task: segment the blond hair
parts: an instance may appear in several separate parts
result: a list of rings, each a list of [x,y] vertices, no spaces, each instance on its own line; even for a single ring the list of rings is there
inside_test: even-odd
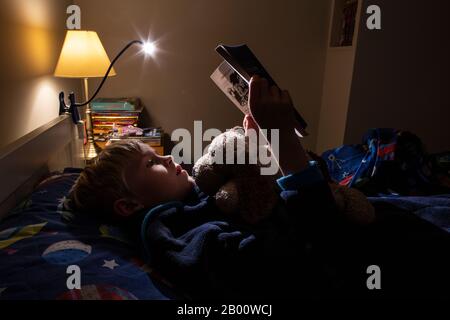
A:
[[[69,192],[69,198],[74,208],[78,211],[91,214],[103,220],[110,221],[114,221],[116,217],[114,210],[114,202],[119,199],[133,196],[127,185],[125,177],[125,168],[142,153],[142,142],[130,139],[129,141],[119,141],[108,146],[94,159],[93,163],[86,167],[82,172]]]

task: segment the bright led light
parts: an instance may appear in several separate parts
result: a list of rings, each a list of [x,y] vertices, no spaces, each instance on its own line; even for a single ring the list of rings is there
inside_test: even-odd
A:
[[[143,46],[143,50],[146,54],[151,55],[153,55],[156,50],[156,46],[155,45],[153,42],[145,42]]]

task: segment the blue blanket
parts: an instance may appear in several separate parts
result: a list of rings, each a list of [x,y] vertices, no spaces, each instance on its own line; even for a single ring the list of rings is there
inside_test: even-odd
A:
[[[307,237],[312,234],[303,231],[302,225],[311,227],[320,216],[326,216],[327,208],[331,203],[322,199],[328,197],[321,189],[317,193],[305,190],[305,196],[296,196],[297,192],[282,192],[280,202],[271,218],[257,225],[249,226],[231,220],[227,221],[215,205],[214,198],[209,197],[200,192],[195,197],[195,191],[191,204],[176,202],[152,209],[145,217],[142,227],[143,244],[148,255],[150,265],[154,266],[181,289],[186,291],[192,298],[289,298],[302,287],[312,295],[312,291],[322,287],[319,282],[324,280],[316,275],[323,269],[311,254],[311,240],[315,251],[321,242],[315,237]],[[322,197],[319,203],[323,205],[323,214],[310,216],[310,205],[318,205],[307,192],[315,193]],[[314,188],[328,188],[326,183],[322,183]],[[326,230],[325,225],[320,225],[321,230]],[[304,212],[299,213],[297,208],[302,208]],[[309,219],[309,223],[303,222]]]
[[[177,202],[153,209],[147,214],[142,227],[144,242],[151,264],[157,267],[166,276],[192,297],[209,298],[262,298],[273,297],[277,298],[339,296],[369,296],[377,294],[367,290],[365,283],[367,266],[378,262],[386,271],[383,296],[399,297],[408,294],[412,295],[429,294],[439,296],[445,295],[445,282],[441,275],[445,274],[445,252],[450,248],[445,233],[432,225],[433,224],[449,232],[450,223],[450,195],[430,197],[381,197],[369,198],[380,214],[380,222],[369,228],[357,228],[336,224],[321,236],[322,242],[309,243],[301,241],[302,233],[297,227],[292,229],[279,228],[287,221],[282,219],[290,214],[280,205],[277,214],[280,220],[272,220],[266,225],[250,230],[225,221],[214,214],[212,205],[207,197],[191,207]],[[414,284],[408,280],[415,278]]]
[[[257,279],[262,279],[262,275],[256,276],[258,269],[250,270],[259,261],[265,260],[266,265],[272,259],[263,259],[271,252],[261,252],[261,244],[256,239],[255,234],[221,219],[211,211],[212,202],[206,199],[193,206],[186,206],[182,203],[168,203],[163,206],[155,208],[147,214],[142,226],[142,232],[145,239],[143,243],[149,258],[149,264],[156,266],[184,292],[188,293],[192,297],[207,298],[210,294],[215,297],[224,296],[229,296],[235,291],[234,297],[257,297],[257,293],[252,290]],[[255,274],[253,279],[247,277],[249,273]],[[249,292],[243,292],[242,287],[248,288]]]
[[[373,204],[378,205],[387,204],[392,206],[409,212],[425,220],[450,233],[450,195],[439,195],[424,197],[389,196],[369,197],[369,201]]]

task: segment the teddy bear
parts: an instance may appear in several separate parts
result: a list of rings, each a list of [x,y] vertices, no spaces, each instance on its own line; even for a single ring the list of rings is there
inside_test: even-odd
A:
[[[268,217],[273,210],[278,200],[276,180],[280,175],[261,175],[262,165],[255,153],[251,151],[250,144],[255,142],[245,135],[244,128],[237,126],[217,136],[213,139],[206,152],[201,158],[197,160],[192,170],[192,174],[198,187],[207,194],[215,198],[216,204],[223,214],[249,224],[254,224]],[[233,158],[227,159],[227,151],[233,151]],[[256,161],[250,162],[249,159],[253,154]],[[244,159],[243,164],[239,163],[238,159]]]
[[[251,144],[258,143],[245,135],[244,128],[237,126],[215,137],[202,157],[197,160],[192,170],[192,174],[198,187],[208,195],[214,198],[217,206],[222,213],[229,217],[248,224],[255,224],[269,217],[272,213],[279,200],[279,190],[276,180],[282,176],[279,170],[276,175],[261,175],[261,169],[265,167],[257,155],[257,148],[250,148]],[[359,224],[371,223],[375,218],[374,210],[367,198],[358,190],[345,187],[329,181],[330,188],[335,198],[338,210],[350,221]],[[270,150],[266,144],[256,146],[266,148],[267,156],[270,156]],[[319,164],[326,179],[326,168]],[[243,165],[236,160],[244,158]],[[227,151],[232,151],[233,155],[227,155]],[[250,157],[255,160],[250,162]]]

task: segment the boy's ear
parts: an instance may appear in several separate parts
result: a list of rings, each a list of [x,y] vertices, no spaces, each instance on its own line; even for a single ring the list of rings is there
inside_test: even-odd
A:
[[[128,217],[137,211],[145,207],[141,204],[135,201],[129,199],[123,198],[120,199],[116,200],[114,203],[114,211],[120,216],[124,217]]]

